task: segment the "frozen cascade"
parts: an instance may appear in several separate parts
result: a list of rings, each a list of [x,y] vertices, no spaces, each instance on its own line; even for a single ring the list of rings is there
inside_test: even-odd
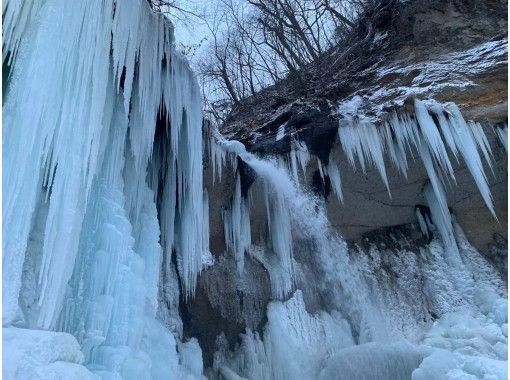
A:
[[[295,278],[293,251],[293,243],[297,238],[305,240],[313,241],[313,254],[317,261],[316,265],[324,269],[325,274],[324,283],[341,283],[343,288],[332,296],[338,307],[345,302],[345,296],[349,299],[348,312],[357,325],[361,340],[376,336],[384,330],[380,328],[377,311],[370,308],[366,293],[355,271],[351,271],[348,262],[346,243],[331,231],[324,208],[319,199],[300,188],[286,169],[286,165],[281,165],[275,160],[266,160],[246,151],[242,143],[226,140],[217,133],[212,137],[217,139],[217,143],[228,153],[237,155],[257,173],[257,181],[261,181],[267,211],[268,239],[269,249],[263,250],[252,247],[250,253],[265,266],[270,275],[273,295],[280,299],[287,295],[294,288]],[[226,234],[234,233],[225,230]]]
[[[209,250],[209,200],[202,183],[202,118],[199,88],[185,60],[174,51],[172,26],[152,13],[144,0],[112,0],[27,2],[11,0],[4,2],[4,57],[12,67],[4,110],[4,276],[3,283],[5,375],[11,378],[154,378],[203,378],[202,351],[196,338],[183,341],[183,325],[179,313],[179,301],[193,298],[199,272],[215,263]],[[312,157],[304,143],[293,141],[289,159],[262,159],[248,152],[239,141],[227,141],[213,132],[208,144],[214,180],[220,180],[227,161],[236,173],[234,193],[223,215],[226,245],[235,258],[239,275],[243,275],[245,255],[260,262],[269,273],[272,295],[267,311],[267,322],[261,332],[246,330],[236,348],[229,347],[220,334],[213,369],[227,379],[329,379],[341,374],[349,378],[368,377],[376,373],[386,378],[404,379],[505,377],[507,345],[506,287],[485,259],[471,246],[448,209],[445,192],[454,181],[451,158],[464,160],[490,210],[494,212],[483,161],[491,168],[492,153],[480,124],[465,121],[455,105],[415,100],[416,115],[392,114],[383,125],[351,121],[339,128],[340,142],[352,166],[376,167],[389,192],[384,153],[403,175],[408,172],[407,155],[419,155],[431,181],[423,191],[431,212],[416,208],[420,230],[432,240],[417,252],[408,251],[405,237],[386,250],[371,244],[367,254],[348,250],[347,243],[330,229],[323,202],[298,183]],[[249,198],[255,190],[242,195],[238,158],[257,174],[252,189],[261,190],[265,204],[267,230],[264,244],[255,245],[251,230]],[[342,185],[338,163],[331,160],[327,165],[318,161],[319,172],[330,178],[333,192],[342,201]],[[506,149],[506,129],[495,129]],[[388,268],[400,274],[394,282],[388,280]],[[315,297],[318,304],[311,308],[306,301]]]
[[[211,262],[208,244],[208,201],[202,185],[202,119],[200,94],[196,80],[187,63],[173,48],[173,27],[162,17],[151,12],[147,3],[143,0],[70,2],[62,0],[26,2],[12,0],[4,2],[4,60],[8,58],[11,70],[4,106],[3,232],[4,236],[3,325],[24,327],[37,340],[38,329],[64,331],[74,335],[85,355],[80,359],[70,358],[68,367],[83,363],[102,378],[166,378],[170,372],[177,377],[202,377],[201,351],[195,339],[181,344],[180,321],[175,321],[174,335],[156,318],[162,261],[169,263],[174,251],[184,297],[193,297],[198,273]],[[59,349],[41,344],[40,348],[22,348],[30,355],[15,358],[37,366],[36,351]],[[16,376],[23,379],[27,369],[14,363]],[[14,349],[15,337],[4,344],[4,353]],[[164,276],[176,278],[175,269],[166,267]],[[22,330],[11,329],[22,340]],[[46,376],[59,371],[56,365]],[[178,299],[180,290],[174,287]]]

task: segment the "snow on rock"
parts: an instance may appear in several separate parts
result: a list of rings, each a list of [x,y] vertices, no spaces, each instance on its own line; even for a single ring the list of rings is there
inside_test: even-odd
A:
[[[396,109],[401,108],[409,97],[434,98],[443,93],[462,93],[483,86],[478,78],[483,75],[505,67],[507,63],[507,52],[508,38],[486,41],[469,49],[442,55],[433,59],[411,64],[406,61],[388,66],[379,67],[376,72],[375,77],[370,76],[370,89],[361,89],[341,103],[341,113],[349,111],[353,115],[353,105],[358,111],[357,115],[371,115],[362,117],[372,122],[379,120],[381,115],[385,113],[388,107]],[[360,73],[361,77],[368,74],[373,74],[373,67],[365,72]]]

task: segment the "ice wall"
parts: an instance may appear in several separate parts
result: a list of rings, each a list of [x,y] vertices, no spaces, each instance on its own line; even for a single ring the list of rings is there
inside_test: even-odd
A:
[[[61,0],[29,2],[11,0],[4,2],[4,56],[11,68],[7,96],[4,100],[3,233],[3,325],[68,332],[75,336],[84,354],[85,366],[103,377],[146,378],[147,374],[154,378],[201,376],[201,353],[196,341],[182,343],[177,320],[172,333],[156,319],[161,263],[177,262],[164,276],[178,276],[184,297],[193,296],[197,277],[204,263],[211,262],[208,247],[208,205],[202,182],[202,118],[200,94],[196,80],[184,58],[174,50],[172,25],[163,17],[152,13],[145,0],[100,0],[72,2]],[[10,346],[6,344],[3,351],[9,353]]]

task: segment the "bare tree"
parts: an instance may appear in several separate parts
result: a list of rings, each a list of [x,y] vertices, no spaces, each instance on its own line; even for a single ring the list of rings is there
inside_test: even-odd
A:
[[[154,10],[172,15],[176,12],[183,17],[198,17],[208,28],[210,37],[205,44],[205,49],[199,59],[198,70],[207,112],[217,123],[221,123],[231,108],[245,98],[293,73],[301,72],[338,44],[339,38],[347,34],[352,28],[365,0],[218,0],[219,6],[210,13],[200,15],[183,7],[178,0],[148,0]],[[188,55],[195,53],[196,47],[182,47]]]

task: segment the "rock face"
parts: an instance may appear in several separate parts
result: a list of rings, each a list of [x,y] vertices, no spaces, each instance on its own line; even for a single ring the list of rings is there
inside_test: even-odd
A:
[[[248,150],[262,156],[288,157],[295,141],[303,142],[311,156],[304,175],[299,176],[300,183],[323,198],[331,225],[360,256],[375,244],[382,252],[397,241],[407,241],[406,251],[413,252],[416,268],[424,259],[419,247],[428,242],[417,226],[415,207],[427,204],[421,192],[429,177],[416,151],[408,162],[407,178],[393,166],[385,151],[385,168],[391,197],[375,165],[362,170],[353,168],[339,142],[338,129],[344,123],[360,119],[380,127],[394,112],[414,115],[413,98],[456,103],[466,119],[481,123],[492,152],[492,169],[484,162],[497,220],[491,215],[463,159],[450,156],[456,181],[446,188],[448,206],[472,245],[485,255],[504,278],[507,266],[507,151],[495,132],[494,125],[507,122],[507,72],[506,5],[499,1],[480,2],[472,0],[450,2],[412,0],[408,1],[388,1],[386,9],[375,21],[376,32],[369,44],[351,55],[351,62],[342,72],[328,73],[321,72],[332,57],[327,57],[302,75],[302,87],[291,82],[296,78],[290,78],[240,103],[220,130],[226,137],[242,141]],[[235,185],[235,169],[228,161],[220,181],[214,177],[211,163],[206,161],[204,181],[210,197],[210,246],[217,263],[201,275],[196,298],[184,307],[191,319],[183,320],[185,334],[198,337],[204,353],[204,366],[211,367],[216,346],[216,337],[223,333],[231,348],[238,344],[237,336],[246,329],[260,330],[265,322],[265,309],[271,297],[269,273],[257,260],[247,260],[244,279],[238,278],[232,254],[226,251],[223,227],[223,210],[229,205]],[[262,215],[266,210],[261,196],[251,195],[251,243],[263,245],[267,227]],[[343,203],[334,196],[330,177],[321,175],[321,166],[327,166],[331,159],[337,163],[342,183]],[[296,257],[304,269],[301,281],[306,281],[306,276],[321,276],[313,260],[296,252]],[[391,269],[391,260],[406,268],[403,258],[393,257],[376,271],[384,278],[399,278]],[[313,293],[307,295],[305,290],[304,298],[309,311],[325,307],[325,302]],[[415,314],[426,319],[435,312],[421,309]],[[316,78],[322,76],[323,87],[317,86]],[[245,180],[248,187],[253,179]]]

